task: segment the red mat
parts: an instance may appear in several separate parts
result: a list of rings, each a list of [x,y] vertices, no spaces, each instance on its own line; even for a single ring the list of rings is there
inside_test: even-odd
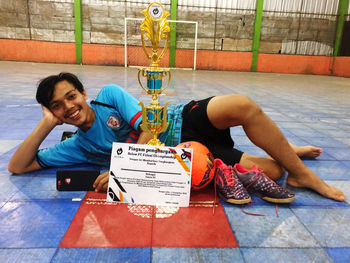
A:
[[[100,194],[92,192],[88,192],[64,237],[61,242],[60,247],[149,247],[153,246],[158,247],[238,247],[238,246],[223,209],[217,199],[218,205],[213,216],[213,199],[214,195],[211,191],[205,190],[191,193],[191,204],[189,208],[161,207],[141,205],[133,205],[105,202],[106,194]]]

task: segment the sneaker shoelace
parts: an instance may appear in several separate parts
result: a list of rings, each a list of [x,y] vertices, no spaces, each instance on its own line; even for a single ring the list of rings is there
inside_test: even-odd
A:
[[[213,210],[213,215],[215,214],[216,200],[216,195],[217,195],[216,191],[216,187],[218,180],[218,171],[215,171],[214,186],[214,195]],[[219,169],[217,166],[216,169]]]
[[[248,215],[257,216],[264,216],[266,215],[262,214],[251,213],[244,210],[244,204],[242,204],[241,207],[241,211],[246,214]],[[277,202],[275,205],[275,208],[276,216],[279,217],[278,206]],[[253,201],[248,204],[250,206],[252,206],[255,201]]]
[[[268,177],[264,174],[263,170],[260,169],[255,167],[254,165],[253,167],[253,171],[255,172],[253,180],[246,186],[247,191],[251,185],[252,186],[258,179],[260,174],[262,176],[268,181],[275,187],[280,187],[277,183]],[[270,186],[269,188],[271,188]]]
[[[244,208],[245,205],[243,203],[241,206],[241,211],[246,214],[248,215],[257,216],[265,216],[264,214],[260,214],[252,213],[245,211]],[[249,206],[252,206],[255,201],[250,201],[252,202],[248,203]]]
[[[227,185],[235,185],[237,180],[237,179],[234,175],[233,171],[233,167],[232,166],[228,166],[227,168],[222,169],[224,173],[225,178],[227,182]],[[227,172],[228,170],[228,174]]]

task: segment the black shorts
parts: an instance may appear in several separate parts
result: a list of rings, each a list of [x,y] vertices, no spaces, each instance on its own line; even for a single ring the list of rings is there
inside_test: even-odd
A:
[[[212,97],[206,99],[197,101],[192,101],[185,105],[182,113],[183,121],[182,127],[181,142],[190,141],[197,141],[205,145],[211,152],[215,158],[218,158],[228,165],[233,165],[240,162],[243,152],[240,151],[234,148],[234,142],[230,134],[230,129],[221,130],[214,127],[209,120],[207,114],[207,107],[208,103]]]

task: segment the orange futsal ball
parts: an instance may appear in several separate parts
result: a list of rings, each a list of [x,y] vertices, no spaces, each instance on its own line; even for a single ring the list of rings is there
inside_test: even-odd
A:
[[[191,186],[193,190],[198,190],[204,188],[213,178],[215,173],[214,164],[214,158],[212,154],[207,147],[200,143],[195,141],[191,141],[187,142],[183,142],[176,147],[187,148],[193,148],[192,157],[192,171]]]

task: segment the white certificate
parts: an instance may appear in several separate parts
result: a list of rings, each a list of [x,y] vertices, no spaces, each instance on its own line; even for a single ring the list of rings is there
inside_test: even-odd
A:
[[[189,205],[191,183],[192,155],[192,149],[171,147],[145,145],[121,143],[113,143],[111,158],[111,163],[107,196],[107,201],[152,205],[188,207]]]

